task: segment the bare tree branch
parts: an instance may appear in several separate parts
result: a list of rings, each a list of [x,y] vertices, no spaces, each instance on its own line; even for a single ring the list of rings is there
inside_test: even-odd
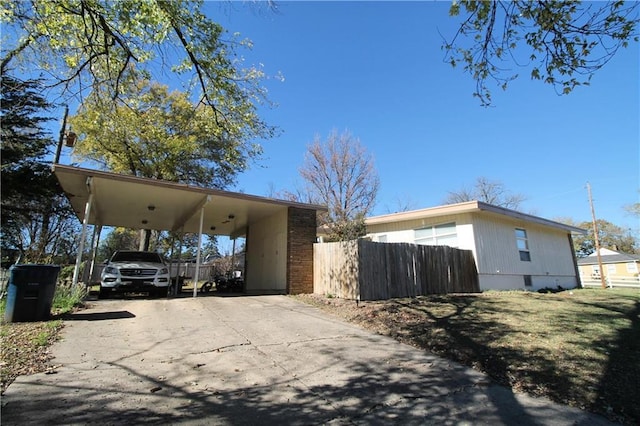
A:
[[[373,158],[360,143],[358,139],[354,138],[347,132],[339,134],[334,130],[325,142],[320,141],[319,137],[308,147],[305,163],[299,170],[302,178],[306,181],[310,201],[327,205],[329,209],[328,213],[321,218],[320,225],[325,225],[330,229],[334,239],[351,239],[363,235],[364,229],[364,217],[370,213],[374,205],[379,187],[379,180],[374,164]]]
[[[478,177],[473,188],[463,188],[456,191],[451,191],[443,201],[444,204],[453,204],[471,201],[481,201],[490,204],[515,210],[519,210],[521,203],[527,199],[524,195],[517,193],[512,193],[505,188],[504,184],[498,181],[492,181],[485,177]]]

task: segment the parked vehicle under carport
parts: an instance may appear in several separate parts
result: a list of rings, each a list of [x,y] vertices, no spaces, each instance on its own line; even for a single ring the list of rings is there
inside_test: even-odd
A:
[[[151,296],[166,297],[170,281],[169,270],[161,255],[155,252],[133,251],[116,251],[105,265],[101,275],[99,298],[105,298],[114,294],[137,293],[147,293]]]

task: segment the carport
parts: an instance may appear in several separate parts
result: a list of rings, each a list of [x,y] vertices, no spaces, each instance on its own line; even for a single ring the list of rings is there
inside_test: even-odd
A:
[[[245,276],[245,292],[252,294],[293,294],[313,292],[313,244],[316,238],[316,211],[327,210],[324,206],[286,201],[177,183],[56,164],[53,171],[79,219],[83,224],[81,242],[72,284],[77,284],[82,255],[89,225],[94,227],[94,238],[103,226],[108,226],[165,231],[174,231],[199,234],[194,282],[198,281],[202,234],[228,236],[232,238],[246,237]],[[95,237],[91,265],[93,270],[97,240]],[[194,297],[198,293],[194,285]]]

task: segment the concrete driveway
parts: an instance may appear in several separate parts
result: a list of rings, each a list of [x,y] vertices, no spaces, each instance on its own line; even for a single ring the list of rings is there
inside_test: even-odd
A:
[[[505,388],[494,385],[482,374],[382,336],[376,335],[328,316],[316,309],[284,296],[257,296],[253,297],[209,297],[151,300],[114,300],[96,301],[91,308],[75,314],[66,321],[61,340],[53,346],[55,373],[19,377],[7,390],[2,400],[2,425],[53,424],[182,424],[205,425],[219,424],[358,425],[383,424],[435,424],[439,425],[488,424],[549,425],[610,424],[602,418],[544,400],[515,394]]]

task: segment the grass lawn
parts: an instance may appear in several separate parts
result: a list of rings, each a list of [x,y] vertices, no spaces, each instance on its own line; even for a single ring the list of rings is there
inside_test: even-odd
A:
[[[57,340],[59,333],[63,326],[63,321],[55,318],[55,316],[70,312],[77,307],[81,306],[86,295],[86,288],[79,286],[73,287],[59,283],[56,288],[51,311],[54,317],[48,321],[41,321],[10,323],[4,322],[4,316],[7,300],[5,296],[0,299],[0,347],[0,394],[4,391],[17,376],[47,371],[50,367],[51,355],[48,348]]]
[[[304,300],[367,328],[486,372],[496,381],[518,391],[540,396],[602,414],[613,420],[629,424],[640,424],[640,291],[624,289],[588,289],[545,294],[529,292],[487,292],[476,295],[459,295],[433,296],[360,303],[357,308],[355,302],[327,298],[323,296],[299,296]]]
[[[476,295],[443,295],[359,303],[317,295],[293,296],[299,300],[313,304],[335,315],[374,331],[432,352],[485,372],[498,382],[518,391],[540,396],[602,414],[612,420],[628,424],[640,424],[640,290],[603,289],[588,289],[543,294],[528,292],[487,292]],[[4,324],[0,328],[0,377],[3,390],[18,375],[44,371],[48,369],[49,354],[47,348],[56,338],[62,323],[58,321]],[[63,312],[77,305],[80,295],[72,291],[56,299],[56,311]]]

